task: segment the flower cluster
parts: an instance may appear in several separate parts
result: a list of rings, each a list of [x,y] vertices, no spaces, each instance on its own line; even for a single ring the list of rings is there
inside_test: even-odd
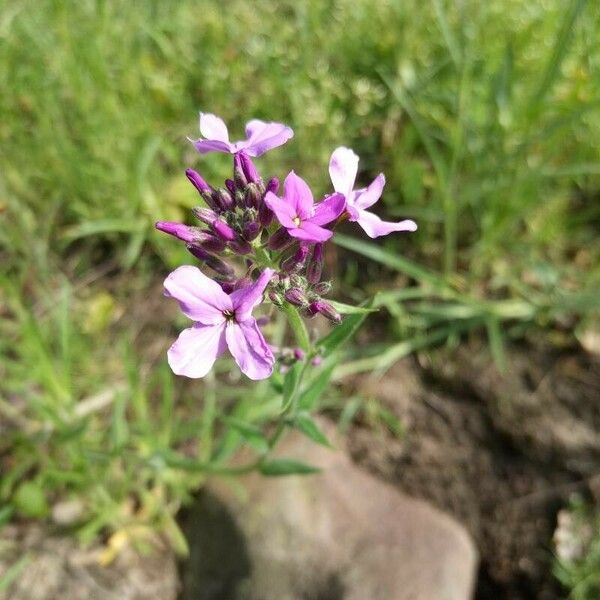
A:
[[[366,188],[354,189],[359,158],[351,149],[338,147],[331,156],[329,170],[334,191],[315,203],[313,193],[305,181],[292,170],[283,181],[283,193],[279,196],[279,180],[275,177],[263,181],[252,159],[292,139],[294,131],[282,124],[252,120],[246,125],[246,140],[230,142],[226,124],[215,115],[202,113],[200,117],[201,140],[191,140],[199,153],[221,152],[233,154],[233,175],[220,187],[212,187],[195,170],[189,169],[185,173],[206,204],[191,211],[201,225],[193,226],[171,222],[156,222],[156,228],[183,241],[190,253],[213,272],[212,279],[194,266],[181,266],[165,279],[165,294],[177,300],[183,313],[194,322],[193,326],[183,331],[168,352],[169,365],[176,374],[197,378],[207,374],[216,360],[227,348],[244,374],[253,379],[265,379],[272,373],[275,357],[252,315],[253,309],[265,299],[278,307],[294,306],[305,316],[323,315],[335,324],[342,319],[334,307],[324,299],[331,288],[331,282],[322,280],[324,245],[333,235],[335,226],[344,219],[357,222],[370,237],[377,237],[395,231],[415,231],[414,221],[386,222],[368,210],[381,196],[386,181],[382,173]],[[243,271],[235,266],[237,256],[245,259]]]

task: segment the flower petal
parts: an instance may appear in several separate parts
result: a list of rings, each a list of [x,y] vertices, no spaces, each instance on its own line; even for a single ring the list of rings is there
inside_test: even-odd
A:
[[[329,164],[329,172],[335,191],[348,196],[352,190],[355,182],[358,168],[359,157],[350,149],[345,147],[339,147],[332,153]]]
[[[212,152],[232,153],[232,145],[226,142],[211,140],[191,140],[193,144],[196,149],[200,154],[204,154]]]
[[[227,127],[223,120],[211,113],[200,113],[200,131],[202,136],[208,140],[229,143],[229,137]]]
[[[205,325],[215,325],[226,321],[222,311],[232,311],[233,307],[230,297],[224,292],[219,284],[202,273],[197,267],[186,265],[178,268],[167,277],[164,283],[165,295],[175,298],[178,302],[183,313],[191,319]]]
[[[309,219],[308,221],[316,225],[325,225],[335,220],[344,210],[346,203],[346,199],[343,194],[337,193],[326,198],[315,206],[314,216]]]
[[[293,220],[297,215],[295,208],[288,202],[279,198],[271,192],[267,192],[264,198],[264,201],[268,208],[272,210],[281,224],[286,228],[291,228],[296,226],[293,221]]]
[[[356,218],[351,217],[350,220],[355,221],[362,227],[369,237],[374,238],[394,232],[403,231],[411,232],[416,231],[417,227],[416,223],[411,220],[405,220],[396,223],[383,221],[375,214],[364,210],[358,209]]]
[[[274,270],[266,268],[260,275],[255,282],[248,286],[233,292],[230,295],[235,313],[235,317],[237,321],[245,321],[251,318],[252,310],[259,304],[262,299],[263,293],[266,287],[273,276]]]
[[[246,128],[246,132],[247,140],[239,145],[244,147],[236,148],[236,150],[243,149],[249,156],[256,157],[261,155],[271,149],[275,148],[284,144],[294,135],[292,129],[281,123],[269,122],[265,122],[255,119],[247,123]]]
[[[275,358],[259,329],[255,319],[252,318],[241,323],[229,323],[224,330],[228,347],[236,362],[244,374],[251,379],[256,380],[265,379],[271,375]]]
[[[323,228],[308,221],[303,221],[298,228],[290,229],[287,231],[291,236],[301,240],[314,243],[327,241],[333,236],[333,232]]]
[[[284,182],[284,200],[290,204],[295,209],[295,216],[299,216],[302,221],[312,216],[314,208],[314,200],[312,192],[309,187],[303,179],[296,175],[292,170],[287,176]]]
[[[183,330],[177,339],[169,349],[167,355],[169,365],[175,374],[193,378],[199,378],[205,376],[211,369],[216,359],[222,354],[226,347],[225,330],[225,322],[218,325],[207,325],[197,324],[193,327]]]
[[[367,209],[377,202],[381,196],[386,182],[384,174],[380,173],[366,189],[356,193],[356,195],[353,203],[356,208],[363,209]]]

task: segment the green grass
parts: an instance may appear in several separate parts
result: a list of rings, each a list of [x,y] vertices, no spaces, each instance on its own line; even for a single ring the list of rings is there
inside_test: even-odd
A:
[[[199,109],[223,115],[234,133],[251,117],[285,121],[297,132],[293,142],[261,159],[262,172],[284,175],[292,166],[322,193],[329,190],[326,166],[333,147],[350,145],[361,155],[362,183],[383,169],[389,181],[379,210],[391,217],[414,217],[420,225],[417,234],[391,236],[382,241],[356,240],[360,231],[347,226],[338,244],[352,251],[337,269],[340,294],[361,301],[378,292],[376,304],[385,310],[393,333],[333,372],[334,379],[353,372],[386,368],[410,352],[457,340],[473,329],[488,335],[498,366],[504,365],[504,338],[521,336],[529,327],[566,329],[570,340],[574,325],[585,327],[599,311],[600,255],[597,232],[600,219],[600,5],[586,0],[404,1],[365,0],[253,2],[158,2],[14,0],[0,4],[0,407],[0,467],[0,508],[21,497],[20,515],[27,515],[27,481],[43,491],[32,511],[44,515],[58,498],[83,497],[87,513],[79,531],[82,539],[140,524],[165,531],[181,547],[171,516],[206,474],[184,472],[179,449],[193,446],[194,457],[227,459],[243,439],[260,451],[265,441],[233,424],[245,419],[259,424],[273,416],[273,405],[241,397],[238,387],[185,387],[166,370],[163,353],[175,331],[165,325],[175,318],[164,303],[152,303],[166,270],[188,260],[183,250],[153,231],[155,219],[184,219],[197,196],[182,174],[187,166],[199,168],[208,180],[225,176],[226,158],[200,159],[185,138],[196,135]],[[230,418],[230,433],[219,443],[212,434],[222,426],[221,406]],[[131,512],[132,499],[145,510]],[[256,393],[267,399],[268,388]]]

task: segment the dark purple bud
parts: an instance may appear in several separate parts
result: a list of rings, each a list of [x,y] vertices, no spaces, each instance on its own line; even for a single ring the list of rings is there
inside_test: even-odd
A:
[[[236,237],[235,231],[226,223],[218,218],[212,223],[212,227],[216,234],[222,239],[226,241],[233,241]]]
[[[275,305],[278,306],[282,306],[284,299],[281,294],[278,293],[273,290],[272,290],[268,292],[268,297],[271,302]]]
[[[238,189],[235,194],[235,204],[240,207],[246,207],[246,200],[245,193],[242,191]]]
[[[186,245],[188,251],[194,256],[205,263],[209,267],[219,274],[228,278],[232,278],[234,274],[234,270],[222,260],[210,254],[200,247],[191,245]]]
[[[202,237],[203,232],[194,227],[190,227],[181,223],[171,222],[155,222],[155,228],[188,243],[200,242]]]
[[[260,223],[265,227],[268,227],[272,223],[274,216],[273,212],[269,209],[267,205],[261,200],[258,215]]]
[[[270,237],[268,241],[268,245],[269,249],[274,250],[281,250],[293,243],[293,238],[288,234],[287,230],[283,226]]]
[[[236,191],[236,187],[234,181],[231,179],[225,179],[225,184],[228,190],[232,196],[235,196]]]
[[[234,284],[231,282],[222,281],[218,282],[221,287],[226,294],[231,294],[234,290]]]
[[[331,290],[332,286],[331,282],[327,281],[323,281],[314,285],[313,290],[314,292],[320,296],[324,296],[328,294]]]
[[[225,250],[226,245],[225,241],[211,234],[207,234],[202,243],[202,247],[210,252],[220,253]]]
[[[209,207],[218,211],[220,208],[218,200],[215,196],[215,191],[197,172],[192,169],[186,169],[186,176],[198,191]]]
[[[244,239],[250,242],[254,240],[259,234],[261,230],[261,227],[259,223],[255,221],[252,221],[245,224],[243,228],[243,235]]]
[[[252,285],[253,281],[248,277],[244,277],[237,280],[234,285],[234,290],[237,290],[242,289],[251,285]]]
[[[331,321],[335,323],[339,323],[342,319],[340,314],[329,303],[322,301],[317,301],[310,304],[308,308],[309,313],[314,315],[318,313],[324,316]]]
[[[266,191],[270,191],[276,195],[279,188],[279,179],[276,177],[272,177],[268,182],[266,187]]]
[[[295,360],[300,361],[304,360],[305,356],[305,352],[300,348],[293,348],[293,353]]]
[[[236,187],[244,189],[248,183],[245,175],[243,169],[241,162],[240,153],[235,153],[233,161],[233,176]]]
[[[249,254],[252,250],[252,246],[247,242],[243,240],[240,239],[229,242],[229,246],[232,250],[238,254],[243,255]]]
[[[246,187],[245,196],[245,205],[250,208],[257,208],[261,205],[262,197],[257,185],[255,183],[251,183]]]
[[[281,269],[286,272],[291,273],[295,271],[299,271],[303,266],[305,262],[309,252],[309,248],[306,244],[302,244],[293,255],[282,261],[281,265]]]
[[[248,183],[256,183],[261,180],[260,176],[255,166],[250,157],[243,152],[238,153],[240,164],[243,172]]]
[[[260,327],[262,327],[266,325],[270,322],[270,320],[269,316],[265,315],[265,316],[258,317],[256,320],[257,325]]]
[[[289,288],[285,293],[285,299],[291,304],[298,306],[304,306],[309,302],[304,292],[299,288]]]
[[[319,282],[322,274],[323,264],[323,243],[317,243],[314,247],[313,254],[310,262],[307,268],[307,273],[306,271],[307,278],[310,283],[315,284]]]
[[[215,197],[219,199],[218,200],[223,210],[227,211],[232,209],[234,205],[234,201],[232,196],[227,189],[221,188],[215,193]]]
[[[219,217],[215,211],[208,208],[200,207],[196,207],[192,209],[193,215],[199,220],[208,225],[212,225],[212,223]]]

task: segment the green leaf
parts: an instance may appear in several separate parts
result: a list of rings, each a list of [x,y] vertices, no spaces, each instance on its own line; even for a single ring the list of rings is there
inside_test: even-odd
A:
[[[320,398],[328,386],[334,369],[337,363],[333,362],[321,371],[316,378],[313,379],[302,393],[297,406],[302,410],[310,411],[315,408]]]
[[[365,313],[351,315],[342,321],[342,323],[334,328],[331,332],[317,343],[317,347],[321,347],[323,351],[324,356],[328,356],[336,350],[345,342],[353,336],[362,324],[366,316]],[[372,301],[369,301],[365,307],[369,308],[372,306]]]
[[[232,417],[224,416],[220,418],[224,423],[231,427],[238,432],[245,441],[259,452],[263,453],[267,451],[269,447],[267,439],[259,428],[251,424]]]
[[[49,513],[49,508],[46,497],[42,488],[37,482],[29,481],[21,484],[17,490],[14,497],[13,502],[16,509],[19,513],[26,517],[35,518],[45,517]]]
[[[296,428],[309,438],[321,445],[332,448],[333,446],[308,413],[304,412],[296,416],[294,424]]]
[[[4,506],[0,508],[0,529],[9,522],[10,519],[14,511],[13,507],[11,506]]]
[[[369,308],[358,306],[354,306],[331,300],[328,300],[328,303],[332,305],[340,314],[366,314],[379,311],[377,308]]]
[[[261,473],[266,476],[281,476],[297,474],[298,475],[306,475],[320,472],[319,468],[297,461],[289,459],[275,459],[273,460],[261,463],[259,469]]]
[[[5,572],[0,575],[0,592],[6,591],[18,577],[24,569],[31,561],[31,556],[27,553],[9,567]]]
[[[288,407],[293,400],[299,383],[304,366],[303,362],[298,361],[291,366],[284,379],[283,390],[283,404],[284,408]]]

